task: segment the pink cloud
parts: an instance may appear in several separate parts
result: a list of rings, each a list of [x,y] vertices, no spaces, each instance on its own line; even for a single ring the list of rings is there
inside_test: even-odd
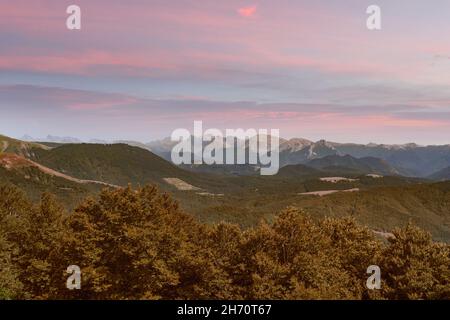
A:
[[[27,55],[0,55],[0,69],[9,70],[25,70],[52,73],[67,73],[81,75],[86,75],[95,74],[92,68],[104,66],[110,66],[123,67],[121,73],[127,75],[131,74],[136,75],[145,74],[145,69],[164,70],[168,72],[176,68],[172,60],[165,59],[164,55],[158,55],[154,57],[149,57],[142,54],[130,52],[116,53],[91,50],[75,54],[57,55],[37,55],[33,56]]]
[[[66,106],[67,109],[75,111],[87,111],[107,109],[115,107],[132,105],[140,101],[138,99],[130,98],[122,98],[124,99],[118,101],[116,100],[112,100],[87,102],[77,103],[71,104]]]
[[[64,26],[66,15],[64,5],[42,0],[39,5],[17,0],[20,4],[0,4],[0,12],[9,12],[6,20],[0,21],[0,29],[19,34],[24,38],[33,36],[33,41],[42,40],[43,45],[50,41],[57,44],[55,49],[44,46],[33,48],[24,42],[2,48],[0,55],[0,69],[88,75],[101,72],[120,73],[125,76],[147,76],[164,69],[165,74],[195,74],[207,79],[223,77],[221,69],[243,69],[269,73],[274,69],[286,68],[290,72],[306,68],[315,69],[321,72],[411,78],[418,74],[420,65],[414,61],[401,63],[372,57],[372,51],[361,50],[361,54],[355,55],[353,42],[362,43],[364,49],[368,43],[365,34],[354,31],[359,29],[346,22],[345,16],[332,16],[320,7],[302,7],[300,13],[270,4],[264,4],[266,10],[274,10],[278,13],[245,27],[245,32],[241,31],[245,20],[238,21],[230,14],[223,14],[224,10],[216,5],[197,8],[170,4],[171,11],[156,7],[149,10],[139,6],[133,7],[114,4],[108,15],[104,15],[102,5],[80,0],[80,5],[87,11],[82,33],[69,33]],[[326,42],[320,35],[330,34],[323,20],[342,27],[343,33],[351,35],[351,41],[344,37],[327,36]],[[256,4],[237,8],[237,15],[246,18],[254,17],[259,9]],[[311,48],[311,52],[332,52],[336,54],[311,54],[296,50],[297,43],[304,47]],[[151,29],[143,27],[148,20],[165,27]],[[226,12],[232,12],[235,5],[225,4]],[[124,39],[122,44],[111,39]],[[149,43],[141,39],[152,39]]]
[[[255,6],[250,6],[248,7],[243,7],[238,9],[238,12],[240,16],[247,18],[253,17],[255,14],[257,10],[257,7]]]

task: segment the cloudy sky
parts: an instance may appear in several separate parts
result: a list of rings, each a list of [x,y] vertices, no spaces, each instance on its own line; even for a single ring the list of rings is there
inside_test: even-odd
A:
[[[131,0],[127,1],[111,0],[0,0],[0,133],[20,138],[24,134],[42,138],[48,134],[81,138],[151,140],[168,136],[176,128],[192,128],[193,120],[202,120],[206,128],[278,128],[284,137],[302,137],[314,140],[323,139],[342,142],[359,142],[441,144],[450,144],[450,2],[446,0],[425,1],[421,0],[318,0],[314,1],[292,0]],[[66,27],[66,7],[72,4],[80,5],[82,12],[82,31],[69,31]],[[367,7],[375,3],[382,8],[382,31],[370,31],[366,29]]]

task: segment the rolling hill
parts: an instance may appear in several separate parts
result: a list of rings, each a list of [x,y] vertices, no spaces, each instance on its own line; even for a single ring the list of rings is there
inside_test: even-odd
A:
[[[119,185],[125,186],[129,183],[137,184],[156,183],[160,184],[163,178],[172,177],[178,177],[182,179],[188,179],[192,176],[187,172],[169,163],[163,159],[146,150],[124,144],[103,145],[99,144],[66,144],[50,150],[39,157],[38,162],[48,167],[81,179],[93,179]]]
[[[99,181],[81,180],[61,173],[49,168],[43,166],[21,156],[16,154],[2,153],[0,156],[0,182],[14,184],[23,190],[35,201],[39,200],[42,193],[47,192],[54,194],[64,202],[67,208],[71,208],[75,206],[85,197],[100,190],[108,185]]]
[[[400,186],[380,187],[358,192],[333,194],[326,197],[305,196],[299,201],[299,205],[314,216],[342,216],[349,215],[376,230],[389,231],[398,226],[403,226],[411,222],[432,233],[435,239],[446,242],[450,242],[450,181],[432,184],[416,184]]]
[[[296,165],[289,165],[282,167],[279,171],[277,176],[284,177],[319,177],[324,176],[329,174],[319,169],[314,168],[310,166],[299,164]]]
[[[386,232],[391,232],[395,227],[404,226],[411,222],[430,232],[436,240],[450,243],[450,182],[446,182],[431,184],[420,184],[416,183],[392,185],[364,188],[354,192],[339,192],[323,196],[309,195],[302,195],[301,193],[319,189],[330,189],[330,185],[315,183],[311,181],[295,188],[279,188],[278,192],[244,192],[240,194],[231,194],[219,199],[205,199],[189,206],[191,212],[202,221],[207,222],[227,221],[247,227],[251,227],[263,219],[271,221],[275,212],[290,206],[301,208],[314,218],[352,216],[358,221],[377,231]],[[358,185],[347,182],[343,182],[336,185],[334,189],[348,190]]]
[[[205,174],[196,174],[176,166],[147,150],[125,144],[66,144],[41,153],[36,161],[45,166],[80,179],[96,180],[120,186],[154,184],[165,190],[176,192],[179,188],[175,185],[169,183],[167,178],[175,178],[193,186],[209,192],[220,192],[225,188],[220,176]]]
[[[50,147],[38,143],[32,142],[27,142],[11,138],[6,136],[0,135],[0,153],[12,153],[20,155],[29,158],[36,158],[36,154],[46,150],[50,150]]]
[[[433,233],[435,238],[450,241],[449,221],[450,209],[450,186],[449,182],[432,184],[425,180],[392,175],[394,169],[384,161],[373,157],[356,158],[351,156],[330,155],[311,160],[306,164],[288,165],[282,168],[277,176],[234,176],[224,172],[217,173],[217,168],[206,168],[217,174],[188,171],[176,166],[147,150],[125,144],[53,144],[45,146],[2,137],[2,141],[8,141],[8,153],[3,152],[0,156],[0,180],[15,184],[26,191],[33,199],[37,199],[41,193],[47,191],[54,193],[64,201],[68,207],[72,207],[85,196],[97,192],[107,184],[119,186],[153,184],[173,194],[180,203],[183,209],[205,222],[217,222],[223,220],[240,224],[245,227],[254,225],[261,219],[271,220],[275,213],[288,206],[296,206],[304,209],[314,217],[352,215],[375,230],[390,232],[392,228],[406,223],[410,220]],[[321,197],[312,195],[317,191],[352,190],[356,192],[338,192]],[[295,144],[300,149],[304,140]],[[372,176],[367,173],[380,173],[380,176]]]

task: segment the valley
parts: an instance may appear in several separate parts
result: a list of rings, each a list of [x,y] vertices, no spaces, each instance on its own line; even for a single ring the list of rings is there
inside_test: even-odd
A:
[[[65,203],[68,209],[74,208],[84,196],[97,193],[104,187],[124,187],[130,184],[136,186],[152,184],[173,195],[180,203],[183,209],[203,222],[212,223],[225,221],[239,224],[245,228],[256,225],[261,219],[271,221],[277,212],[290,206],[301,208],[314,218],[351,216],[379,232],[389,232],[394,228],[412,222],[431,232],[437,240],[450,242],[450,181],[436,182],[422,178],[402,176],[385,161],[377,158],[330,155],[313,159],[304,164],[292,164],[283,166],[276,176],[238,174],[234,171],[222,170],[222,166],[212,166],[200,171],[176,166],[146,149],[122,143],[116,144],[91,144],[79,143],[47,144],[33,143],[2,137],[3,145],[9,145],[0,155],[0,181],[17,185],[33,198],[37,200],[42,192],[52,192]]]

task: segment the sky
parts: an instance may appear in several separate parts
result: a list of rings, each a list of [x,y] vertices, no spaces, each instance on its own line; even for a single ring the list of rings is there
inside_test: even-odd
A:
[[[369,0],[228,0],[224,1],[198,0],[14,0],[0,0],[0,133],[18,138],[26,134],[38,138],[50,135],[76,137],[80,139],[135,140],[146,142],[168,136],[177,128],[192,129],[194,120],[202,120],[204,128],[278,129],[284,138],[299,137],[315,140],[324,139],[336,142],[450,144],[450,2],[446,0]],[[371,31],[366,28],[367,7],[373,3],[381,8],[382,30]],[[66,8],[73,3],[81,8],[81,30],[68,30]]]

